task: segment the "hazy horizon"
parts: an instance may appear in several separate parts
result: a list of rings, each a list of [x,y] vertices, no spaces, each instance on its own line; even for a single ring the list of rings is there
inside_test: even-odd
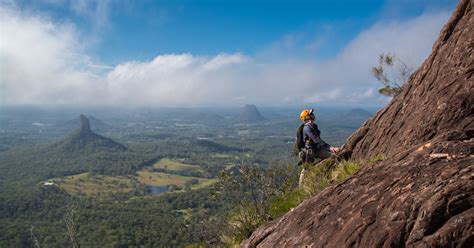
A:
[[[426,58],[437,35],[454,7],[454,2],[441,0],[433,1],[371,1],[334,3],[326,1],[269,2],[263,1],[249,2],[187,1],[183,2],[151,1],[4,1],[0,2],[1,35],[0,52],[1,63],[0,104],[114,106],[238,106],[248,103],[264,106],[309,106],[314,105],[383,106],[391,99],[376,92],[381,85],[371,76],[370,68],[376,64],[379,53],[394,53],[415,68]]]

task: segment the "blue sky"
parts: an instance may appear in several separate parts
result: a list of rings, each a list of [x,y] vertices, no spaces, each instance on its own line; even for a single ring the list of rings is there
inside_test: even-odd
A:
[[[12,94],[2,97],[4,103],[44,103],[113,104],[124,101],[140,104],[181,105],[209,105],[221,103],[240,104],[247,102],[271,104],[275,97],[282,100],[278,104],[335,102],[347,96],[346,104],[381,105],[389,101],[376,93],[377,83],[370,79],[370,68],[379,52],[392,52],[405,57],[416,67],[427,55],[437,35],[456,5],[455,1],[440,0],[336,1],[162,1],[101,1],[79,0],[5,1],[1,2],[1,16],[6,26],[2,31],[2,88]],[[26,59],[28,51],[44,59],[44,65],[38,66],[24,61],[20,70],[12,63]],[[31,36],[16,34],[17,29],[30,30]],[[224,96],[216,95],[206,88],[219,89]],[[168,97],[178,91],[186,97]],[[72,89],[84,96],[71,96]],[[345,76],[339,75],[338,67],[344,71]],[[362,63],[358,69],[350,64]],[[97,100],[98,91],[104,100]],[[303,93],[290,89],[299,87]],[[366,73],[356,73],[366,69]]]

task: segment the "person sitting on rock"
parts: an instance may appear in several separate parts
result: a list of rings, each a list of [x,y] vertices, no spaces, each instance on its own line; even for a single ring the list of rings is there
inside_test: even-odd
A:
[[[315,122],[315,117],[313,109],[305,109],[300,113],[300,118],[304,124],[302,131],[302,140],[304,143],[304,148],[300,153],[300,164],[310,164],[314,163],[316,159],[324,160],[339,151],[339,149],[335,147],[332,147],[319,137],[321,133]],[[306,170],[304,165],[303,168],[300,177],[300,186],[303,180],[304,174]]]
[[[318,158],[322,160],[328,158],[339,150],[338,148],[332,147],[319,137],[321,133],[315,121],[314,109],[305,109],[300,115],[300,119],[304,122],[304,126],[302,132],[303,136],[303,140],[305,144],[305,155],[303,158],[303,162],[308,163],[312,163]]]

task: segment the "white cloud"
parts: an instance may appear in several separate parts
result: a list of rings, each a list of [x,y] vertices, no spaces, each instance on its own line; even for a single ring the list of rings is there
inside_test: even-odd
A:
[[[96,70],[108,67],[97,63],[92,63],[81,47],[80,38],[72,25],[56,23],[46,18],[29,13],[22,12],[10,7],[0,7],[1,35],[0,51],[1,67],[1,99],[3,103],[52,103],[152,105],[239,104],[250,102],[260,104],[276,104],[324,102],[332,103],[363,104],[387,101],[375,91],[379,86],[370,75],[370,67],[375,64],[379,53],[391,51],[417,65],[429,54],[431,46],[448,16],[447,12],[426,14],[409,20],[393,22],[380,22],[366,29],[344,47],[338,55],[332,58],[323,60],[302,59],[293,57],[269,61],[262,58],[239,54],[219,54],[213,57],[197,56],[190,54],[171,54],[156,56],[152,61],[128,61],[115,66],[104,73]],[[293,39],[286,38],[287,45],[293,44]]]
[[[26,13],[21,13],[12,8],[0,8],[1,35],[0,42],[0,59],[2,102],[11,103],[31,103],[77,101],[86,100],[90,95],[92,78],[89,71],[85,68],[89,59],[83,53],[75,31],[72,25],[54,23],[43,17],[30,15]]]

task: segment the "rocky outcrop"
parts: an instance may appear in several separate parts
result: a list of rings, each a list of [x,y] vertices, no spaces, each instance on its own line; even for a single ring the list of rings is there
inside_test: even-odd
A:
[[[88,118],[85,115],[81,114],[80,116],[81,126],[80,130],[86,132],[91,132],[90,126],[90,122]]]
[[[352,159],[363,160],[382,153],[388,159],[370,165],[343,182],[325,189],[316,196],[307,200],[281,218],[256,230],[248,240],[244,242],[243,247],[473,247],[474,241],[474,98],[473,60],[474,34],[473,0],[462,0],[440,34],[433,47],[432,53],[405,85],[401,94],[395,97],[387,107],[381,110],[349,138],[343,148],[347,152],[352,152]]]
[[[96,152],[102,150],[125,151],[126,147],[119,143],[111,139],[107,138],[92,131],[89,119],[84,115],[81,114],[79,118],[81,122],[81,126],[63,139],[57,143],[52,145],[52,148],[64,150],[66,152],[89,152],[93,151]]]
[[[57,123],[54,128],[57,130],[64,131],[70,131],[75,130],[78,126],[82,126],[82,121],[84,120],[80,117],[82,116],[86,117],[89,123],[89,126],[93,126],[94,127],[94,131],[101,131],[105,132],[113,128],[113,127],[105,123],[99,119],[93,116],[89,115],[82,115],[77,118],[70,120]]]

